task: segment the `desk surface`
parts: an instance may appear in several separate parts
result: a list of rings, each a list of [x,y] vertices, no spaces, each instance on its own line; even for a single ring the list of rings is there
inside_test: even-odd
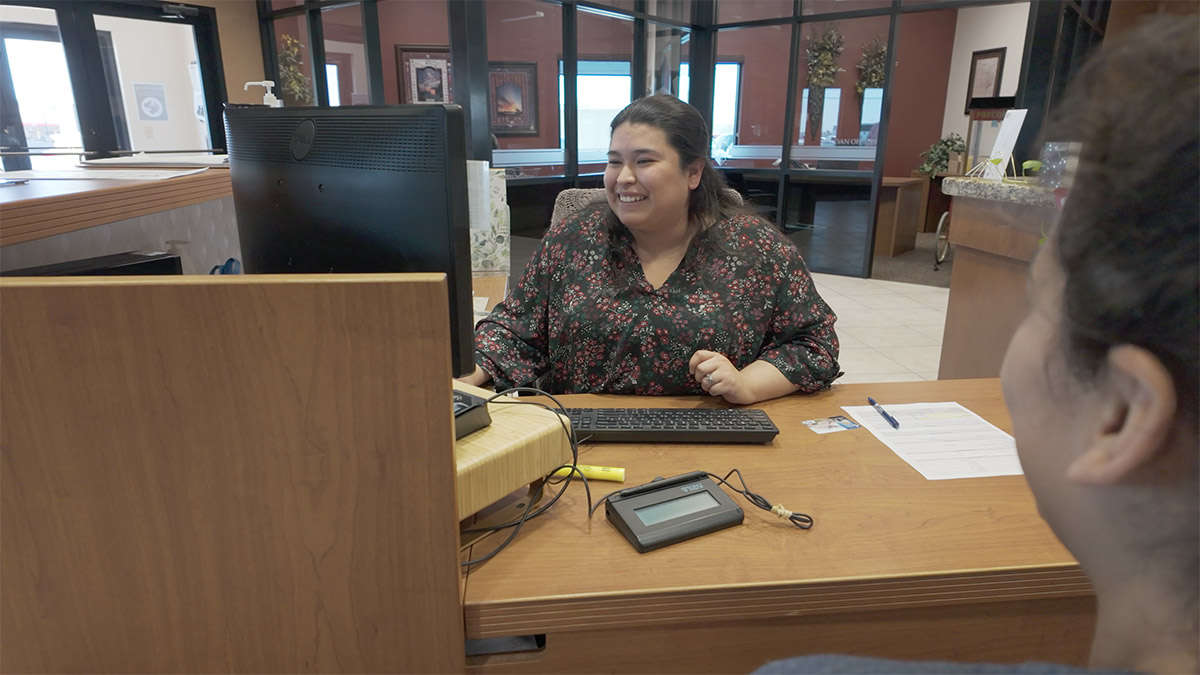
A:
[[[605,519],[602,507],[589,522],[582,487],[574,484],[556,507],[527,525],[507,551],[469,573],[464,593],[467,637],[478,637],[661,626],[667,624],[792,619],[806,616],[1054,598],[1091,598],[1091,589],[1077,564],[1044,523],[1022,475],[928,482],[863,428],[819,436],[801,425],[802,420],[841,414],[842,405],[863,405],[868,394],[885,403],[956,400],[1008,432],[1012,426],[996,379],[836,386],[823,394],[788,397],[762,404],[782,431],[772,444],[760,446],[694,446],[599,444],[583,447],[580,462],[626,467],[626,487],[700,468],[720,475],[739,467],[751,489],[771,501],[814,516],[815,526],[806,532],[733,496],[746,512],[744,525],[646,554],[637,554]],[[716,406],[710,399],[564,396],[565,405]],[[592,482],[593,500],[622,486],[616,483]]]
[[[232,192],[229,170],[215,168],[200,173],[165,180],[141,181],[97,179],[91,180],[31,180],[27,183],[0,188],[0,246],[14,244],[94,226],[231,196]]]

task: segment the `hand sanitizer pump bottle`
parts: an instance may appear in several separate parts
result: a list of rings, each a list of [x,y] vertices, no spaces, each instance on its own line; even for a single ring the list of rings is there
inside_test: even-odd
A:
[[[244,91],[248,90],[248,87],[252,85],[261,86],[265,88],[263,99],[263,104],[270,107],[279,108],[283,107],[283,102],[276,97],[272,92],[275,82],[270,80],[256,81],[246,82],[243,87]]]

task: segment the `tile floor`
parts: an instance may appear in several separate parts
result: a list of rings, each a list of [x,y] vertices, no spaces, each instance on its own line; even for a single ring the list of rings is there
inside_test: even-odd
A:
[[[889,281],[815,273],[813,277],[819,292],[839,317],[835,327],[841,343],[840,365],[845,373],[837,382],[847,383],[936,380],[939,363],[949,289]]]

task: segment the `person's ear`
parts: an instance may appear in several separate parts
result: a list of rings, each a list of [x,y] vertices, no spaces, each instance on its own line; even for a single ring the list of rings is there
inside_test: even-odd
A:
[[[689,164],[687,168],[686,174],[690,191],[698,187],[703,171],[705,160],[698,158]]]
[[[1067,471],[1068,479],[1087,484],[1115,484],[1152,460],[1165,446],[1175,418],[1177,402],[1174,384],[1169,372],[1158,358],[1143,348],[1131,345],[1121,345],[1110,350],[1098,383],[1104,390],[1097,404],[1103,406],[1099,419],[1099,425],[1087,450],[1073,461]]]

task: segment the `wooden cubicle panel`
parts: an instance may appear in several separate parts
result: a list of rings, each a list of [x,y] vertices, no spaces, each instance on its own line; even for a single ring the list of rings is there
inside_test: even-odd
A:
[[[0,449],[0,608],[0,669],[4,672],[444,672],[464,669],[447,322],[430,319],[446,312],[443,274],[400,275],[0,279]]]

